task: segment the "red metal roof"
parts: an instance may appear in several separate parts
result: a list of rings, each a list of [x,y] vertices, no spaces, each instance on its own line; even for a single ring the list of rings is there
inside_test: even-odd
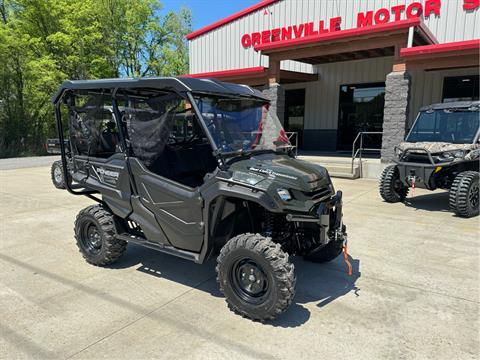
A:
[[[231,15],[212,24],[206,26],[187,35],[185,39],[190,40],[199,36],[214,29],[222,26],[240,18],[258,10],[268,6],[281,0],[262,0],[262,1],[247,8]]]
[[[257,66],[259,67],[254,67],[238,69],[219,71],[190,74],[184,75],[184,77],[201,78],[222,78],[241,77],[252,76],[264,73],[266,68],[262,66]]]
[[[284,48],[323,42],[339,40],[351,37],[358,37],[362,35],[367,35],[375,33],[379,33],[393,31],[400,29],[408,28],[412,26],[419,26],[422,21],[418,18],[403,20],[382,24],[365,26],[363,27],[343,30],[317,35],[307,36],[305,37],[256,45],[254,48],[257,51],[272,50]]]
[[[434,54],[451,53],[460,51],[480,49],[480,39],[471,40],[454,42],[438,44],[419,46],[408,48],[402,48],[400,52],[400,57],[415,57]]]

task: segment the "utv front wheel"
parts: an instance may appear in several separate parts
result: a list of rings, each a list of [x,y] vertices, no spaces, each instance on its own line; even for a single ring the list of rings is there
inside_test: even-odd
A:
[[[127,242],[117,239],[113,214],[101,205],[94,205],[86,208],[81,211],[76,218],[74,231],[77,245],[85,260],[91,264],[99,266],[103,266],[111,264],[118,260],[126,250]]]
[[[387,202],[391,203],[400,202],[404,201],[408,193],[408,188],[401,182],[399,173],[398,169],[396,165],[388,165],[384,170],[382,174],[379,186],[379,191],[382,198]]]
[[[51,167],[51,178],[53,183],[56,188],[61,189],[65,189],[65,185],[63,173],[63,167],[62,162],[63,161],[59,160],[54,162],[53,163]]]
[[[450,189],[449,200],[451,209],[459,216],[468,218],[479,215],[479,208],[480,204],[479,199],[479,173],[472,171],[466,171],[458,174],[455,178]]]
[[[282,250],[279,244],[274,243],[270,238],[266,238],[258,234],[247,233],[235,237],[228,241],[222,249],[217,259],[217,279],[221,291],[224,295],[230,309],[235,312],[250,319],[259,321],[272,320],[285,311],[290,305],[294,296],[296,279],[294,272],[294,266],[289,260],[289,255]]]

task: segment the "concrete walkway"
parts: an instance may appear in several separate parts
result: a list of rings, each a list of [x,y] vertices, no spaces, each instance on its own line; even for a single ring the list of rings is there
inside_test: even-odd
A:
[[[386,204],[378,198],[376,181],[334,179],[337,188],[345,193],[345,222],[348,226],[350,255],[354,270],[353,276],[348,277],[343,259],[339,258],[329,264],[318,265],[295,259],[298,282],[294,304],[280,319],[268,324],[255,323],[235,315],[229,311],[215,281],[214,260],[201,265],[131,245],[122,260],[108,269],[91,266],[84,261],[76,248],[72,232],[75,215],[90,202],[87,198],[73,196],[52,186],[48,167],[0,170],[0,359],[148,359],[422,359],[477,359],[479,352],[479,219],[460,219],[448,212],[448,195],[444,192],[427,193],[418,189],[416,198],[409,198],[408,204]]]
[[[12,158],[0,159],[0,170],[5,170],[25,168],[29,168],[45,166],[50,166],[55,160],[60,160],[60,156],[38,156],[36,157],[26,157]]]

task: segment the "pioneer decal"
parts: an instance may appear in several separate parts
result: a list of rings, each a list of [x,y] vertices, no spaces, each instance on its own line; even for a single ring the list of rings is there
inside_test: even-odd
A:
[[[280,173],[278,173],[270,169],[261,169],[253,167],[251,167],[248,169],[252,172],[263,174],[268,176],[272,178],[279,177],[285,178],[293,180],[298,180],[298,178],[294,176],[289,175]]]
[[[110,184],[114,185],[116,184],[120,174],[118,171],[109,170],[102,167],[98,167],[92,166],[92,168],[94,171],[99,181],[106,184]]]

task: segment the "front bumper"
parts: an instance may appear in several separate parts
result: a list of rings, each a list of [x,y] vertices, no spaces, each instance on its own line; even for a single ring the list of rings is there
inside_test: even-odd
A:
[[[399,173],[400,179],[405,186],[412,187],[415,183],[415,187],[433,190],[434,186],[431,180],[433,175],[435,172],[437,167],[436,165],[424,164],[409,163],[403,162],[396,162]]]
[[[395,161],[399,172],[400,179],[405,186],[409,187],[413,186],[430,190],[436,189],[435,181],[434,177],[438,170],[449,166],[449,163],[436,163],[432,154],[429,150],[416,148],[407,148],[402,151],[399,157],[399,160]],[[410,153],[423,154],[424,160],[427,162],[417,162],[405,161]]]
[[[321,245],[325,245],[331,241],[346,241],[347,236],[346,232],[346,228],[343,222],[343,216],[342,212],[343,204],[343,195],[341,191],[337,191],[335,195],[329,199],[319,204],[316,210],[316,215],[298,215],[288,214],[286,218],[287,221],[301,223],[313,223],[318,225],[320,230],[319,243]]]

